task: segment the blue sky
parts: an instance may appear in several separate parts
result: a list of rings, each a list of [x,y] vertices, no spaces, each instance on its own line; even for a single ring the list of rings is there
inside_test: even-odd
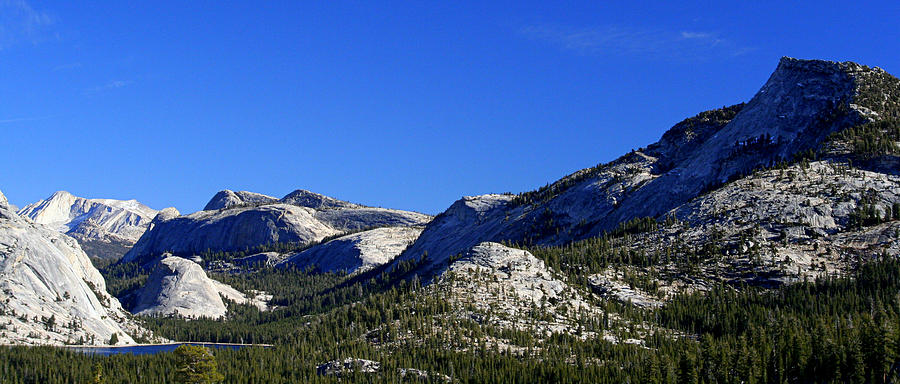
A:
[[[199,210],[218,189],[250,190],[279,197],[299,187],[360,203],[438,213],[462,195],[528,190],[653,142],[670,126],[701,111],[749,100],[769,76],[781,56],[856,61],[900,74],[900,5],[896,2],[715,2],[686,5],[679,2],[390,2],[137,2],[93,2],[0,0],[0,127],[2,134],[0,188],[14,204],[24,205],[63,189],[84,197],[135,198],[157,209],[172,205],[184,212]]]

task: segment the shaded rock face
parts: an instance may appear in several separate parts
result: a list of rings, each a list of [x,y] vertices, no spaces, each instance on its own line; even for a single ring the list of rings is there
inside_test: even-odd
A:
[[[320,272],[340,272],[355,274],[367,271],[390,261],[415,241],[422,231],[422,227],[394,227],[390,228],[379,228],[344,236],[316,246],[291,256],[279,263],[278,267],[294,267],[300,269],[314,268]]]
[[[214,210],[231,208],[237,206],[259,205],[275,203],[279,200],[274,197],[247,191],[238,191],[224,190],[217,193],[207,204],[203,210]]]
[[[513,197],[509,195],[484,195],[475,197],[466,197],[455,203],[446,211],[434,219],[425,229],[414,244],[409,247],[393,264],[397,264],[401,260],[421,260],[424,256],[421,273],[427,278],[444,266],[448,257],[458,254],[480,243],[487,233],[499,236],[505,229],[505,212],[504,208]]]
[[[196,255],[208,251],[233,251],[244,250],[271,243],[293,243],[306,244],[348,231],[374,227],[423,225],[430,220],[430,216],[414,212],[367,207],[341,201],[306,191],[295,191],[276,203],[250,206],[236,205],[231,208],[203,211],[184,216],[177,216],[177,211],[163,211],[153,221],[150,228],[123,258],[124,262],[135,261],[145,263],[166,252],[184,256]]]
[[[228,311],[222,297],[240,303],[247,303],[248,299],[241,293],[227,285],[209,278],[200,265],[189,260],[173,256],[166,256],[156,262],[144,286],[132,294],[125,301],[132,301],[131,312],[138,315],[177,315],[190,318],[223,318]]]
[[[41,344],[60,345],[68,343],[106,344],[115,333],[119,344],[134,344],[133,335],[150,334],[132,322],[117,299],[107,294],[104,280],[74,239],[49,228],[20,217],[8,209],[8,205],[0,204],[0,344]]]
[[[21,209],[18,214],[67,234],[82,242],[92,242],[112,244],[112,252],[103,252],[102,244],[87,248],[92,251],[89,255],[94,257],[115,258],[121,257],[124,249],[135,243],[145,231],[157,211],[150,208],[134,200],[92,199],[81,198],[64,191],[58,191],[48,198],[29,205]]]
[[[769,80],[748,103],[703,113],[679,123],[663,135],[659,142],[628,154],[612,162],[576,172],[542,189],[517,196],[486,195],[461,199],[432,221],[414,244],[394,261],[392,267],[405,260],[417,260],[428,254],[419,272],[424,278],[437,273],[448,258],[484,241],[507,241],[549,245],[561,244],[601,234],[630,219],[642,217],[658,217],[702,194],[757,168],[792,159],[795,153],[819,147],[830,134],[868,121],[873,115],[868,109],[857,104],[861,88],[866,87],[866,79],[889,77],[883,71],[849,63],[783,58]]]

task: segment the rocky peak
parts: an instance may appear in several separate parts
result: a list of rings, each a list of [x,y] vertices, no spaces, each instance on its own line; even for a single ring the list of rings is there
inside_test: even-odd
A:
[[[867,120],[851,106],[858,89],[853,74],[868,71],[867,67],[848,62],[842,63],[818,60],[803,60],[783,58],[764,86],[756,94],[730,121],[707,140],[695,148],[670,170],[631,194],[619,207],[613,216],[606,217],[594,231],[607,230],[621,222],[636,217],[657,216],[699,194],[734,177],[781,160],[789,160],[798,152],[818,147],[833,132],[860,124]]]
[[[316,209],[355,208],[359,208],[364,206],[340,200],[306,190],[299,189],[290,193],[281,199],[281,203]]]
[[[9,204],[7,199],[4,194],[0,190],[0,209],[9,209]]]
[[[37,223],[46,225],[76,238],[90,256],[105,258],[118,258],[142,235],[157,212],[133,199],[129,200],[101,199],[89,199],[75,196],[65,191],[57,191],[47,198],[31,204],[18,211],[19,215],[28,218]]]
[[[73,199],[76,197],[70,193],[70,192],[62,190],[54,192],[51,196],[49,200],[68,199]]]
[[[174,207],[168,207],[160,210],[154,219],[152,220],[151,225],[156,224],[160,222],[167,221],[178,217],[182,214]]]
[[[274,203],[278,201],[276,198],[262,194],[246,191],[241,191],[221,190],[207,203],[203,210],[214,210],[231,208],[237,206],[257,205]]]
[[[131,308],[131,312],[140,315],[168,315],[175,314],[186,317],[195,318],[203,317],[212,318],[222,318],[228,310],[222,298],[241,303],[247,303],[251,302],[244,295],[227,285],[209,278],[201,266],[192,261],[167,254],[160,259],[156,261],[146,282],[139,290],[128,297],[126,301],[134,301],[128,304]]]

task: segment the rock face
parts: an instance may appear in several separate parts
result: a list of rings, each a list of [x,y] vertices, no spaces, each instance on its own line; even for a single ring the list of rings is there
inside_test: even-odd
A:
[[[276,203],[257,205],[235,205],[230,208],[204,211],[184,216],[175,216],[176,212],[169,212],[154,219],[150,228],[123,258],[124,262],[134,261],[146,263],[165,252],[171,252],[176,255],[187,256],[198,254],[209,250],[220,251],[233,251],[251,249],[262,245],[281,242],[305,244],[348,231],[385,226],[404,226],[423,225],[430,220],[430,216],[413,212],[367,207],[341,201],[306,191],[295,191]],[[216,207],[217,198],[209,203]]]
[[[342,360],[334,360],[317,365],[317,374],[324,376],[332,376],[341,377],[352,373],[375,374],[382,372],[381,362],[376,361],[349,357]],[[397,372],[406,381],[441,382],[447,383],[452,382],[452,378],[446,375],[434,372],[412,368],[399,368]]]
[[[145,285],[132,294],[126,301],[134,301],[130,308],[131,312],[137,315],[177,315],[190,318],[223,318],[228,310],[222,298],[242,304],[251,302],[245,295],[227,285],[209,278],[200,265],[189,260],[173,256],[167,256],[157,261]]]
[[[293,191],[281,199],[282,203],[312,208],[319,210],[341,208],[360,208],[364,206],[344,201],[301,189]]]
[[[533,330],[537,327],[544,331],[564,331],[574,315],[583,311],[594,312],[600,311],[588,303],[581,294],[551,272],[542,261],[526,251],[508,247],[497,243],[485,242],[473,247],[456,260],[451,261],[447,268],[435,280],[436,288],[447,291],[449,300],[463,310],[468,304],[476,314],[493,313],[503,314],[497,325],[524,330]],[[536,308],[543,308],[542,312],[551,315],[550,319],[538,321],[529,318]],[[468,312],[461,317],[472,316]]]
[[[381,368],[381,363],[376,361],[356,358],[347,358],[343,360],[335,360],[324,363],[317,366],[317,374],[325,376],[340,376],[354,372],[359,373],[377,373]]]
[[[217,193],[208,203],[203,210],[212,210],[225,209],[240,206],[259,205],[275,203],[279,200],[274,197],[247,191],[238,191],[224,190]]]
[[[134,324],[117,299],[107,294],[104,280],[74,239],[42,225],[20,217],[11,211],[0,193],[0,344],[41,344],[60,345],[68,343],[97,344],[107,344],[114,333],[117,337],[119,344],[134,344],[133,336],[149,333]]]
[[[234,251],[277,242],[289,242],[308,243],[338,233],[337,230],[316,219],[314,210],[307,208],[281,204],[256,207],[245,207],[216,211],[204,211],[165,220],[164,216],[154,220],[152,226],[127,254],[122,258],[123,262],[136,261],[144,263],[166,252],[171,252],[176,255],[189,256],[212,250]]]
[[[294,267],[300,269],[304,269],[313,267],[320,272],[342,272],[353,274],[364,272],[388,262],[401,253],[407,247],[412,244],[422,231],[422,227],[386,227],[350,234],[313,247],[302,252],[290,256],[278,264],[278,267]]]
[[[29,205],[21,209],[18,213],[38,223],[43,224],[76,238],[88,251],[89,256],[109,258],[121,257],[126,248],[134,244],[144,232],[158,212],[134,200],[92,199],[81,198],[64,191],[58,191],[48,198]]]
[[[547,245],[563,244],[604,233],[631,219],[643,217],[662,218],[671,210],[727,182],[779,161],[790,160],[799,153],[820,148],[832,134],[888,114],[884,110],[898,95],[878,94],[869,97],[878,82],[892,84],[885,89],[896,89],[900,81],[877,68],[871,68],[848,62],[843,63],[783,58],[769,80],[748,103],[702,113],[681,122],[665,133],[659,142],[625,155],[615,161],[579,171],[539,190],[518,195],[487,195],[463,198],[433,220],[414,244],[394,261],[392,268],[406,260],[419,260],[427,251],[428,257],[418,273],[426,278],[440,272],[448,259],[483,241],[508,241]]]

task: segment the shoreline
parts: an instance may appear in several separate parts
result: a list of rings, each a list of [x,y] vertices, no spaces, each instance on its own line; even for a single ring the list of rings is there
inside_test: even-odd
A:
[[[216,346],[230,346],[253,347],[273,348],[276,345],[270,344],[258,344],[236,343],[197,342],[184,341],[186,342],[149,343],[139,344],[113,345],[64,345],[42,344],[0,344],[0,347],[45,347],[68,348],[123,348],[144,347],[163,346],[180,345],[185,344],[205,346],[209,345]]]
[[[260,347],[270,348],[275,346],[272,344],[258,344],[236,343],[199,342],[183,341],[185,342],[150,343],[146,344],[109,345],[63,345],[55,346],[53,347],[74,348],[119,348],[142,347],[164,346],[179,345],[187,344],[205,346],[205,345],[222,346]]]

